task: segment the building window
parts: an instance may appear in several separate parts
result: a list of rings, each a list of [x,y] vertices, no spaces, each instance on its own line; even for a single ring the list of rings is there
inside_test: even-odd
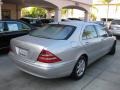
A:
[[[9,10],[2,10],[2,19],[11,19],[11,11]]]

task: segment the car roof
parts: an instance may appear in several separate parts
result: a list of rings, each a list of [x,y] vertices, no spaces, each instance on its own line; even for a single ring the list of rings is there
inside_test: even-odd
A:
[[[30,28],[34,28],[34,26],[32,26],[32,25],[21,20],[8,19],[2,19],[4,20],[0,20],[0,22],[5,22],[9,21],[7,22],[12,21],[20,22],[30,27]]]
[[[31,25],[21,20],[8,19],[2,19],[4,20],[0,20],[0,22],[7,22],[11,21],[20,22],[28,25]]]
[[[24,21],[20,20],[8,19],[2,19],[4,20],[0,20],[0,21],[4,21],[2,22],[7,21],[12,21],[21,22],[26,24]]]
[[[89,25],[87,24],[91,25],[89,24],[94,25],[96,24],[94,23],[82,21],[63,21],[61,22],[53,22],[49,24],[60,24],[73,26],[77,27],[85,25]]]
[[[38,18],[26,17],[21,17],[24,19],[38,19]]]

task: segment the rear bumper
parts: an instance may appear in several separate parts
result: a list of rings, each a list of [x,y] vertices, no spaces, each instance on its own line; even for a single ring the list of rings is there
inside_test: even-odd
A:
[[[38,62],[33,62],[35,63],[31,62],[31,63],[26,60],[22,60],[25,59],[18,56],[11,52],[9,54],[10,57],[20,70],[21,70],[28,73],[38,77],[45,78],[49,78],[47,79],[54,78],[55,78],[67,76],[71,74],[73,69],[76,62],[77,61],[71,61],[62,63],[52,64],[46,64]]]

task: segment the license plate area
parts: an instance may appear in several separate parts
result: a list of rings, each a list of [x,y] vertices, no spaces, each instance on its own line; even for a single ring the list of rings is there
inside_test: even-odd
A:
[[[28,55],[28,50],[21,48],[19,48],[18,53],[19,55],[27,57]]]

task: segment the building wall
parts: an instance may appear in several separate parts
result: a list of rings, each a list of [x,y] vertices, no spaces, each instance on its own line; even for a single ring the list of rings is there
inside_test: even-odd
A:
[[[17,18],[16,5],[14,4],[7,4],[3,3],[2,7],[2,11],[5,10],[9,10],[11,14],[11,19],[17,19]]]
[[[67,6],[71,6],[77,4],[75,2],[71,2],[72,1],[73,1],[82,2],[78,4],[79,6],[83,8],[89,12],[90,12],[90,4],[92,0],[62,0],[58,2],[56,1],[58,0],[47,0],[50,2],[56,5],[58,5],[58,7],[61,6],[62,7]],[[11,12],[11,16],[10,19],[16,19],[20,17],[20,15],[21,11],[19,10],[22,10],[17,8],[20,7],[15,4],[8,3],[6,2],[7,3],[3,2],[2,7],[2,11],[5,10],[9,10]],[[29,4],[30,5],[34,4],[34,3],[30,2],[32,3],[25,3],[26,5]],[[15,1],[17,4],[17,0]],[[34,2],[34,0],[32,1]],[[28,1],[29,1],[30,0],[28,0]],[[38,2],[38,4],[39,4],[39,3]],[[46,4],[47,4],[47,3],[46,2]],[[35,5],[36,5],[37,4],[35,4]],[[41,5],[42,5],[42,4],[41,3]],[[49,4],[48,3],[48,5],[49,5]],[[65,4],[65,5],[64,6],[64,4]],[[45,7],[46,7],[46,6],[45,5]],[[69,2],[69,1],[70,1],[70,2]]]

